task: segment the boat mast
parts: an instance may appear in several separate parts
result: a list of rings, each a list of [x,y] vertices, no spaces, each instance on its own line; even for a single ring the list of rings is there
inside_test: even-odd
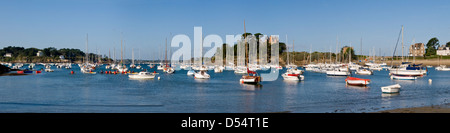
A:
[[[134,48],[132,48],[132,64],[134,64]]]
[[[123,64],[123,32],[121,32],[121,62],[120,63],[122,67]]]
[[[289,60],[289,47],[287,43],[288,43],[288,38],[286,34],[286,41],[287,55],[286,53],[287,57],[287,66],[289,66],[290,65]]]
[[[403,52],[404,46],[404,34],[403,36],[404,32],[404,30],[403,32],[404,28],[402,24],[402,62],[404,61],[404,57],[403,56],[404,56]]]
[[[362,38],[361,36],[360,43],[360,48],[361,52],[360,50],[360,56],[362,57],[363,56],[362,45]],[[362,60],[360,59],[359,58],[358,56],[358,59],[359,60]]]
[[[86,64],[89,63],[89,59],[88,48],[88,32],[86,35]]]
[[[415,57],[416,55],[414,53],[413,58],[413,62],[415,65]],[[415,38],[413,38],[413,43],[412,43],[415,47]],[[411,53],[410,52],[410,54],[411,54]]]
[[[312,52],[312,44],[310,44],[310,57],[309,55],[310,60],[310,64],[311,64],[311,60]]]
[[[293,57],[292,58],[294,66],[295,64],[295,57],[294,46],[295,40],[293,40],[293,46],[292,51]]]
[[[338,61],[338,35],[336,38],[336,65]]]
[[[330,61],[330,65],[332,61],[331,46],[332,47],[331,45],[329,50],[330,56],[330,60],[329,58]]]
[[[351,52],[352,44],[350,42],[349,53],[348,51],[349,55],[349,66],[351,63]]]
[[[246,55],[247,51],[247,47],[246,42],[247,44],[246,40],[247,36],[246,38],[247,33],[246,35],[245,19],[244,20],[244,41],[245,51],[244,56],[245,58],[244,59],[248,70],[248,65]]]
[[[167,68],[167,63],[168,65],[167,60],[167,38],[166,36],[165,43],[165,60],[166,66]]]

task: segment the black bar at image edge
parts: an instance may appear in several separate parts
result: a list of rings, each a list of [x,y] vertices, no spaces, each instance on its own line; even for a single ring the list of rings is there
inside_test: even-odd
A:
[[[324,127],[332,127],[353,126],[366,127],[373,124],[390,125],[406,124],[409,126],[413,126],[417,125],[417,128],[424,128],[423,124],[436,126],[445,125],[446,121],[450,120],[449,114],[405,114],[365,113],[342,113],[337,114],[333,113],[148,113],[127,113],[125,114],[121,113],[117,114],[113,113],[64,113],[60,114],[46,113],[15,113],[11,114],[5,113],[0,115],[0,120],[4,121],[6,125],[14,125],[20,123],[20,125],[44,125],[42,126],[55,125],[71,128],[75,127],[84,128],[101,128],[114,129],[118,128],[123,129],[128,129],[139,130],[151,128],[152,130],[179,131],[267,131],[294,130],[299,128],[306,129],[316,129],[317,126]]]

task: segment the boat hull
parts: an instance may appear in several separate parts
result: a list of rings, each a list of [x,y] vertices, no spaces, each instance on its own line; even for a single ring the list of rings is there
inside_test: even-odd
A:
[[[209,74],[205,74],[195,73],[194,76],[194,78],[199,79],[209,79],[210,77],[210,75]]]
[[[326,71],[326,74],[329,76],[346,76],[350,75],[350,73],[346,71]]]
[[[417,78],[417,76],[410,76],[396,75],[391,75],[390,79],[391,77],[391,79],[406,80],[416,80]]]
[[[354,73],[360,75],[373,75],[373,72],[372,71],[364,70],[358,70]]]
[[[365,86],[370,84],[370,80],[368,79],[364,79],[352,77],[348,77],[345,81],[346,81],[346,84],[350,85],[361,86]]]
[[[188,71],[187,74],[189,76],[194,75],[196,73],[193,71]]]
[[[258,84],[260,81],[260,77],[256,76],[244,76],[240,79],[240,83],[253,84]]]
[[[155,75],[129,75],[128,74],[129,78],[134,79],[154,79]]]
[[[283,80],[296,81],[304,80],[304,76],[302,75],[297,75],[293,76],[295,75],[291,75],[285,73],[284,75],[283,73],[282,77],[285,79]]]

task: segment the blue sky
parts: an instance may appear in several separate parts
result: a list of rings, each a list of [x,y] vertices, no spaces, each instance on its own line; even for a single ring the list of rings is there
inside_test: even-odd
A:
[[[166,39],[178,34],[188,34],[193,44],[193,32],[194,26],[203,26],[203,36],[211,34],[217,34],[225,40],[225,35],[243,34],[243,22],[245,18],[247,32],[254,33],[262,33],[268,35],[280,35],[281,41],[285,43],[285,35],[288,35],[290,45],[295,40],[295,51],[309,51],[311,44],[313,51],[329,51],[330,47],[335,52],[337,35],[341,45],[354,45],[359,55],[360,49],[360,39],[363,39],[363,53],[367,55],[371,49],[375,49],[377,54],[386,55],[391,55],[402,24],[405,26],[404,41],[407,49],[415,37],[415,42],[426,42],[433,37],[437,37],[442,45],[450,40],[450,1],[446,0],[318,0],[303,1],[287,0],[282,1],[268,0],[225,0],[221,1],[213,0],[138,0],[134,1],[114,0],[25,0],[21,1],[3,0],[0,4],[0,47],[13,46],[44,48],[48,47],[85,49],[86,34],[89,33],[89,46],[90,52],[97,48],[101,53],[107,55],[109,49],[116,48],[116,56],[120,58],[120,37],[122,31],[125,42],[126,58],[131,58],[131,48],[135,48],[136,57],[138,48],[141,53],[141,59],[158,59]]]

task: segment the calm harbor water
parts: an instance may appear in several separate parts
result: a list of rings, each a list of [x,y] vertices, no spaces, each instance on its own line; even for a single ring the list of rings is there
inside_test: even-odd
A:
[[[371,84],[366,87],[345,86],[345,77],[334,77],[319,73],[304,72],[305,81],[295,82],[287,82],[280,76],[276,81],[262,82],[260,86],[242,84],[238,82],[241,76],[233,71],[225,71],[221,73],[207,72],[211,75],[211,79],[196,79],[192,76],[187,76],[185,70],[177,71],[173,74],[166,74],[153,68],[148,71],[157,71],[161,80],[130,80],[127,75],[117,74],[82,74],[78,66],[73,64],[75,74],[71,75],[70,70],[52,68],[56,72],[46,72],[24,76],[0,76],[0,112],[11,112],[64,113],[68,112],[129,113],[143,112],[172,113],[237,113],[270,112],[314,113],[335,112],[371,112],[399,108],[426,106],[447,103],[450,96],[450,72],[435,71],[434,68],[429,69],[428,75],[413,81],[391,80],[388,75],[388,71],[374,71],[374,75],[366,76],[356,75],[356,77],[371,79]],[[382,94],[380,87],[394,84],[399,83],[402,87],[399,94]],[[428,83],[428,79],[432,79],[432,83]],[[149,69],[146,65],[142,67]],[[280,73],[286,71],[281,69]],[[264,73],[269,71],[258,71]],[[44,66],[37,66],[38,69]],[[100,71],[105,69],[96,69]]]

